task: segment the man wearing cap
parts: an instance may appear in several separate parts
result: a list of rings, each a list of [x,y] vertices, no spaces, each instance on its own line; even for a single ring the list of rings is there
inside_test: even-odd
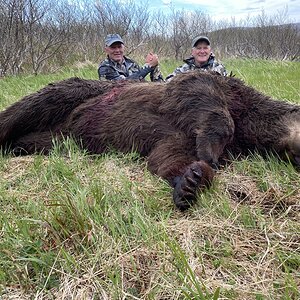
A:
[[[215,57],[211,51],[210,40],[205,36],[197,36],[192,42],[192,56],[184,60],[185,64],[175,69],[175,71],[167,76],[166,79],[167,82],[171,80],[175,76],[179,74],[187,72],[193,70],[197,70],[206,71],[208,70],[216,72],[226,77],[227,73],[224,66],[220,63],[215,60]]]
[[[150,80],[153,81],[163,81],[163,80],[158,64],[158,58],[156,54],[150,53],[146,56],[146,62],[144,66],[140,67],[136,62],[129,58],[124,55],[125,48],[124,43],[120,35],[116,34],[108,34],[105,39],[105,51],[107,55],[106,59],[100,63],[98,70],[99,80],[115,80],[134,79],[143,80],[150,73]]]

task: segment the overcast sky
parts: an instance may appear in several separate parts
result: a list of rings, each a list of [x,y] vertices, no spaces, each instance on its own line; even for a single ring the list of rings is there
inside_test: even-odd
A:
[[[216,20],[226,19],[230,20],[232,16],[237,20],[242,20],[248,16],[253,17],[262,13],[263,9],[266,15],[272,16],[277,15],[287,10],[287,15],[290,20],[297,23],[300,22],[300,0],[153,0],[148,2],[150,9],[158,10],[159,9],[165,12],[172,6],[176,9],[195,10],[201,10],[208,14]]]

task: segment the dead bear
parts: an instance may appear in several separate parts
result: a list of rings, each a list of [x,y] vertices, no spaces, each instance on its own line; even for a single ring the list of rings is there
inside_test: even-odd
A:
[[[74,78],[50,84],[39,91],[23,98],[0,113],[0,146],[4,152],[12,151],[19,155],[39,152],[47,153],[51,150],[53,137],[60,139],[64,136],[71,136],[92,154],[101,154],[112,147],[122,152],[136,151],[146,158],[149,170],[165,179],[174,187],[173,198],[175,205],[181,210],[187,209],[196,201],[196,192],[210,186],[214,176],[214,166],[229,153],[235,156],[255,151],[263,154],[272,152],[282,158],[291,161],[296,167],[300,166],[300,106],[282,101],[274,100],[233,77],[224,77],[206,72],[191,72],[176,77],[168,84],[124,81],[120,82],[107,82]]]

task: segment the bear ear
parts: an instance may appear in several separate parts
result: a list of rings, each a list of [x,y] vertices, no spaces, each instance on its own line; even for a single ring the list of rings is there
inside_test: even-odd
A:
[[[230,71],[230,73],[226,76],[231,77],[235,77],[236,75],[235,73],[234,75],[232,71]]]

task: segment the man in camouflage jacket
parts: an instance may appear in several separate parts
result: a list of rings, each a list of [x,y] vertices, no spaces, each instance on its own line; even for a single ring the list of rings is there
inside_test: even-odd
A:
[[[225,68],[222,64],[215,60],[215,56],[211,53],[210,42],[208,38],[204,36],[201,36],[194,39],[192,43],[192,56],[184,60],[185,64],[175,69],[175,71],[167,76],[166,79],[167,82],[171,80],[175,76],[179,74],[194,70],[206,71],[208,70],[216,72],[226,77],[227,73]]]
[[[133,60],[123,55],[125,47],[122,38],[117,34],[109,34],[105,40],[105,50],[107,54],[107,58],[100,63],[98,70],[99,80],[117,80],[132,79],[143,80],[150,73],[150,81],[163,81],[163,78],[159,69],[158,58],[156,54],[151,53],[147,54],[145,66],[141,67]]]

